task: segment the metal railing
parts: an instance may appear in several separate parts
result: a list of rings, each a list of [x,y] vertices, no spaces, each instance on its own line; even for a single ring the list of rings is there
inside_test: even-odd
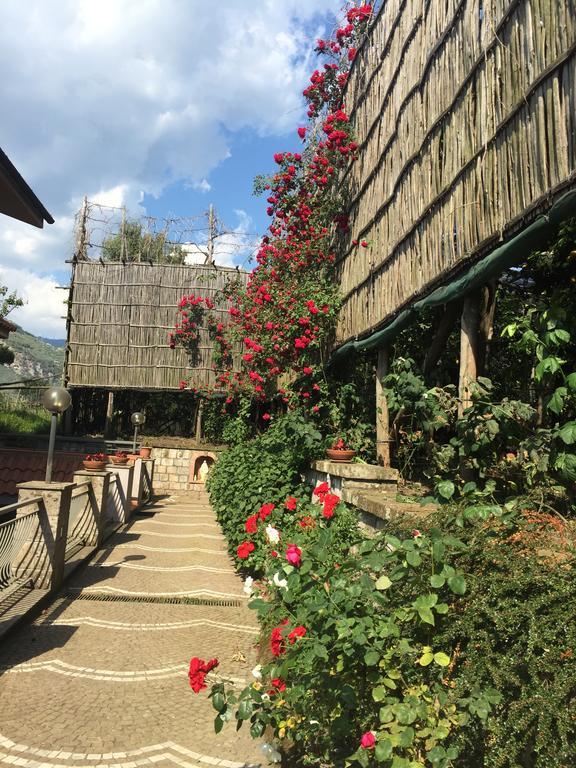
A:
[[[93,510],[93,501],[91,491],[91,483],[88,481],[77,485],[73,492],[70,503],[70,507],[68,523],[68,532],[66,546],[66,559],[68,559],[85,546],[94,532],[95,522],[95,518]]]
[[[24,577],[27,559],[26,554],[27,547],[30,551],[30,557],[34,556],[35,543],[40,524],[39,515],[39,505],[43,503],[41,499],[31,499],[26,501],[13,504],[0,509],[0,517],[5,518],[14,514],[13,518],[0,523],[0,600],[9,591],[26,583],[31,583],[32,579]],[[34,510],[21,515],[17,512],[28,506],[36,506]]]

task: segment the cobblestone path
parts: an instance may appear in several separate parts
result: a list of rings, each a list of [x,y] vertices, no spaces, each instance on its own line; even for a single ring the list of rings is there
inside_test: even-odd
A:
[[[231,723],[217,736],[213,730],[214,711],[204,691],[197,696],[189,688],[187,669],[190,657],[220,658],[219,672],[241,683],[250,678],[255,659],[256,620],[247,606],[241,579],[235,574],[223,538],[205,494],[194,493],[166,500],[116,534],[87,566],[67,586],[65,591],[34,624],[24,627],[7,638],[0,647],[0,765],[40,768],[168,766],[233,768],[265,762],[257,744],[251,740],[246,726],[238,734]],[[200,604],[185,604],[185,598],[196,598]]]

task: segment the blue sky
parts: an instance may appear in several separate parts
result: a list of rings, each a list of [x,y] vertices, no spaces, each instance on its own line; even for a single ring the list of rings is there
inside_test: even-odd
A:
[[[301,93],[316,62],[312,51],[316,37],[334,24],[342,5],[336,0],[263,0],[256,5],[242,0],[220,0],[218,6],[193,0],[129,0],[2,0],[0,7],[0,97],[4,112],[0,126],[0,144],[56,219],[56,224],[41,231],[0,216],[0,283],[20,292],[27,304],[12,314],[12,319],[34,334],[58,338],[64,337],[64,293],[55,287],[68,281],[65,261],[72,254],[74,217],[84,195],[103,204],[127,206],[130,210],[154,216],[198,216],[214,203],[221,225],[230,231],[215,254],[221,263],[244,262],[255,233],[263,234],[268,224],[265,201],[252,195],[253,176],[274,170],[273,152],[298,148],[297,127],[303,124],[305,110]]]

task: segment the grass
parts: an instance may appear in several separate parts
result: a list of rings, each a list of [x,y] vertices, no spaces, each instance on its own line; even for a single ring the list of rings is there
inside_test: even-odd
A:
[[[0,411],[0,434],[39,434],[48,433],[50,428],[50,414],[43,409],[37,409],[32,408],[26,409],[4,410]]]

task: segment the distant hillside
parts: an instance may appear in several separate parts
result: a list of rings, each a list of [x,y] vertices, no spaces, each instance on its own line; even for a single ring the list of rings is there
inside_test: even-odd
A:
[[[66,339],[54,339],[42,337],[38,337],[39,340],[44,342],[54,347],[60,348],[64,348],[66,344]]]
[[[5,383],[27,379],[40,378],[52,382],[59,383],[61,378],[64,360],[64,341],[56,340],[52,344],[19,328],[3,342],[15,353],[15,361],[11,366],[0,365],[0,383]]]

